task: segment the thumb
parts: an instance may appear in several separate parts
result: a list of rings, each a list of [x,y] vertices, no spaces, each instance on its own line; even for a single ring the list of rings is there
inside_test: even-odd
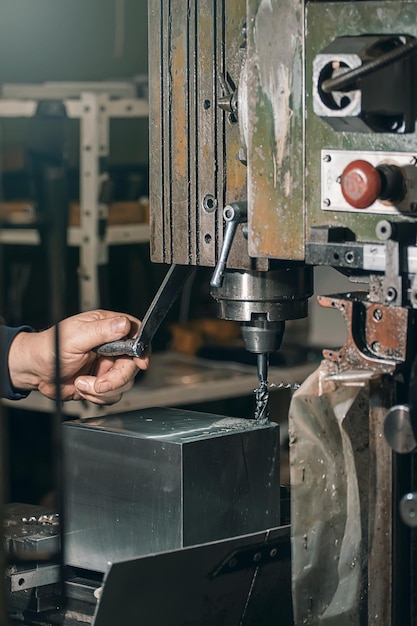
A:
[[[78,333],[77,342],[82,351],[91,350],[105,343],[120,339],[127,335],[131,328],[131,323],[128,317],[121,315],[113,317],[100,319],[81,324]]]

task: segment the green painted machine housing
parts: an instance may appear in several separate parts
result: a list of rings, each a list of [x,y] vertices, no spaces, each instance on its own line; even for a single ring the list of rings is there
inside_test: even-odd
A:
[[[352,151],[352,161],[358,151],[405,152],[417,151],[417,138],[415,132],[402,134],[388,133],[337,132],[328,123],[316,115],[313,110],[313,62],[316,56],[337,37],[346,36],[357,36],[369,34],[388,35],[392,34],[417,36],[417,2],[356,2],[308,3],[306,9],[306,122],[305,126],[306,148],[306,241],[309,242],[311,228],[325,225],[349,228],[354,233],[358,242],[377,242],[376,226],[383,216],[362,211],[350,212],[323,210],[321,203],[321,180],[322,150],[345,150]],[[389,217],[390,221],[416,221],[412,216],[394,215]]]
[[[416,132],[390,133],[337,131],[313,111],[313,60],[338,37],[373,35],[406,35],[417,37],[417,2],[386,1],[342,2],[316,2],[268,0],[202,0],[191,4],[185,0],[169,0],[163,3],[150,3],[150,142],[151,258],[158,262],[214,266],[219,257],[224,231],[223,209],[228,203],[247,202],[248,222],[247,231],[239,224],[228,262],[228,268],[268,270],[273,260],[315,263],[305,255],[315,227],[342,227],[352,231],[357,242],[377,242],[375,228],[381,216],[375,213],[323,210],[321,203],[321,150],[351,150],[353,159],[360,151],[417,152]],[[222,109],[226,82],[237,108],[235,112]],[[392,221],[415,221],[412,214],[389,216]]]
[[[303,96],[304,74],[304,2],[297,0],[289,2],[264,2],[260,0],[249,0],[247,7],[247,86],[247,154],[248,182],[247,186],[249,227],[248,247],[250,256],[297,260],[304,260],[305,230],[304,189],[304,105]]]

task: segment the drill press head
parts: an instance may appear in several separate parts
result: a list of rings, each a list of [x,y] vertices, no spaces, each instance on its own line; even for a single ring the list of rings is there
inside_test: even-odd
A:
[[[277,267],[267,272],[258,271],[226,270],[221,287],[212,288],[211,293],[218,304],[218,314],[220,318],[241,322],[242,336],[247,350],[256,354],[266,354],[280,349],[285,327],[285,321],[306,317],[308,301],[313,289],[311,268],[293,263],[286,266]]]
[[[285,328],[285,320],[298,319],[306,316],[308,298],[312,292],[312,270],[294,263],[265,272],[254,271],[226,270],[220,287],[212,287],[212,296],[217,300],[219,317],[241,322],[241,330],[246,349],[257,356],[257,369],[259,386],[255,393],[256,402],[255,409],[255,419],[263,422],[268,419],[268,375],[269,353],[274,352],[280,348]]]

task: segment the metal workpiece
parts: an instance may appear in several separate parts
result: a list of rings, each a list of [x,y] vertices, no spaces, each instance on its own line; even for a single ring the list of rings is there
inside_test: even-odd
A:
[[[153,408],[85,422],[68,422],[63,425],[64,445],[66,462],[67,508],[66,564],[105,573],[111,562],[253,532],[279,524],[280,515],[279,496],[279,429],[276,424],[173,409]]]

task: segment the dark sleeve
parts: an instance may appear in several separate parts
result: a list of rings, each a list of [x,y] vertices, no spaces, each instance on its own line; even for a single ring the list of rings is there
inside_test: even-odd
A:
[[[34,330],[28,326],[23,326],[15,328],[0,325],[0,397],[14,400],[18,400],[26,397],[29,395],[29,391],[19,391],[15,390],[11,383],[8,366],[8,358],[10,346],[14,338],[19,332],[24,331],[29,332]]]

